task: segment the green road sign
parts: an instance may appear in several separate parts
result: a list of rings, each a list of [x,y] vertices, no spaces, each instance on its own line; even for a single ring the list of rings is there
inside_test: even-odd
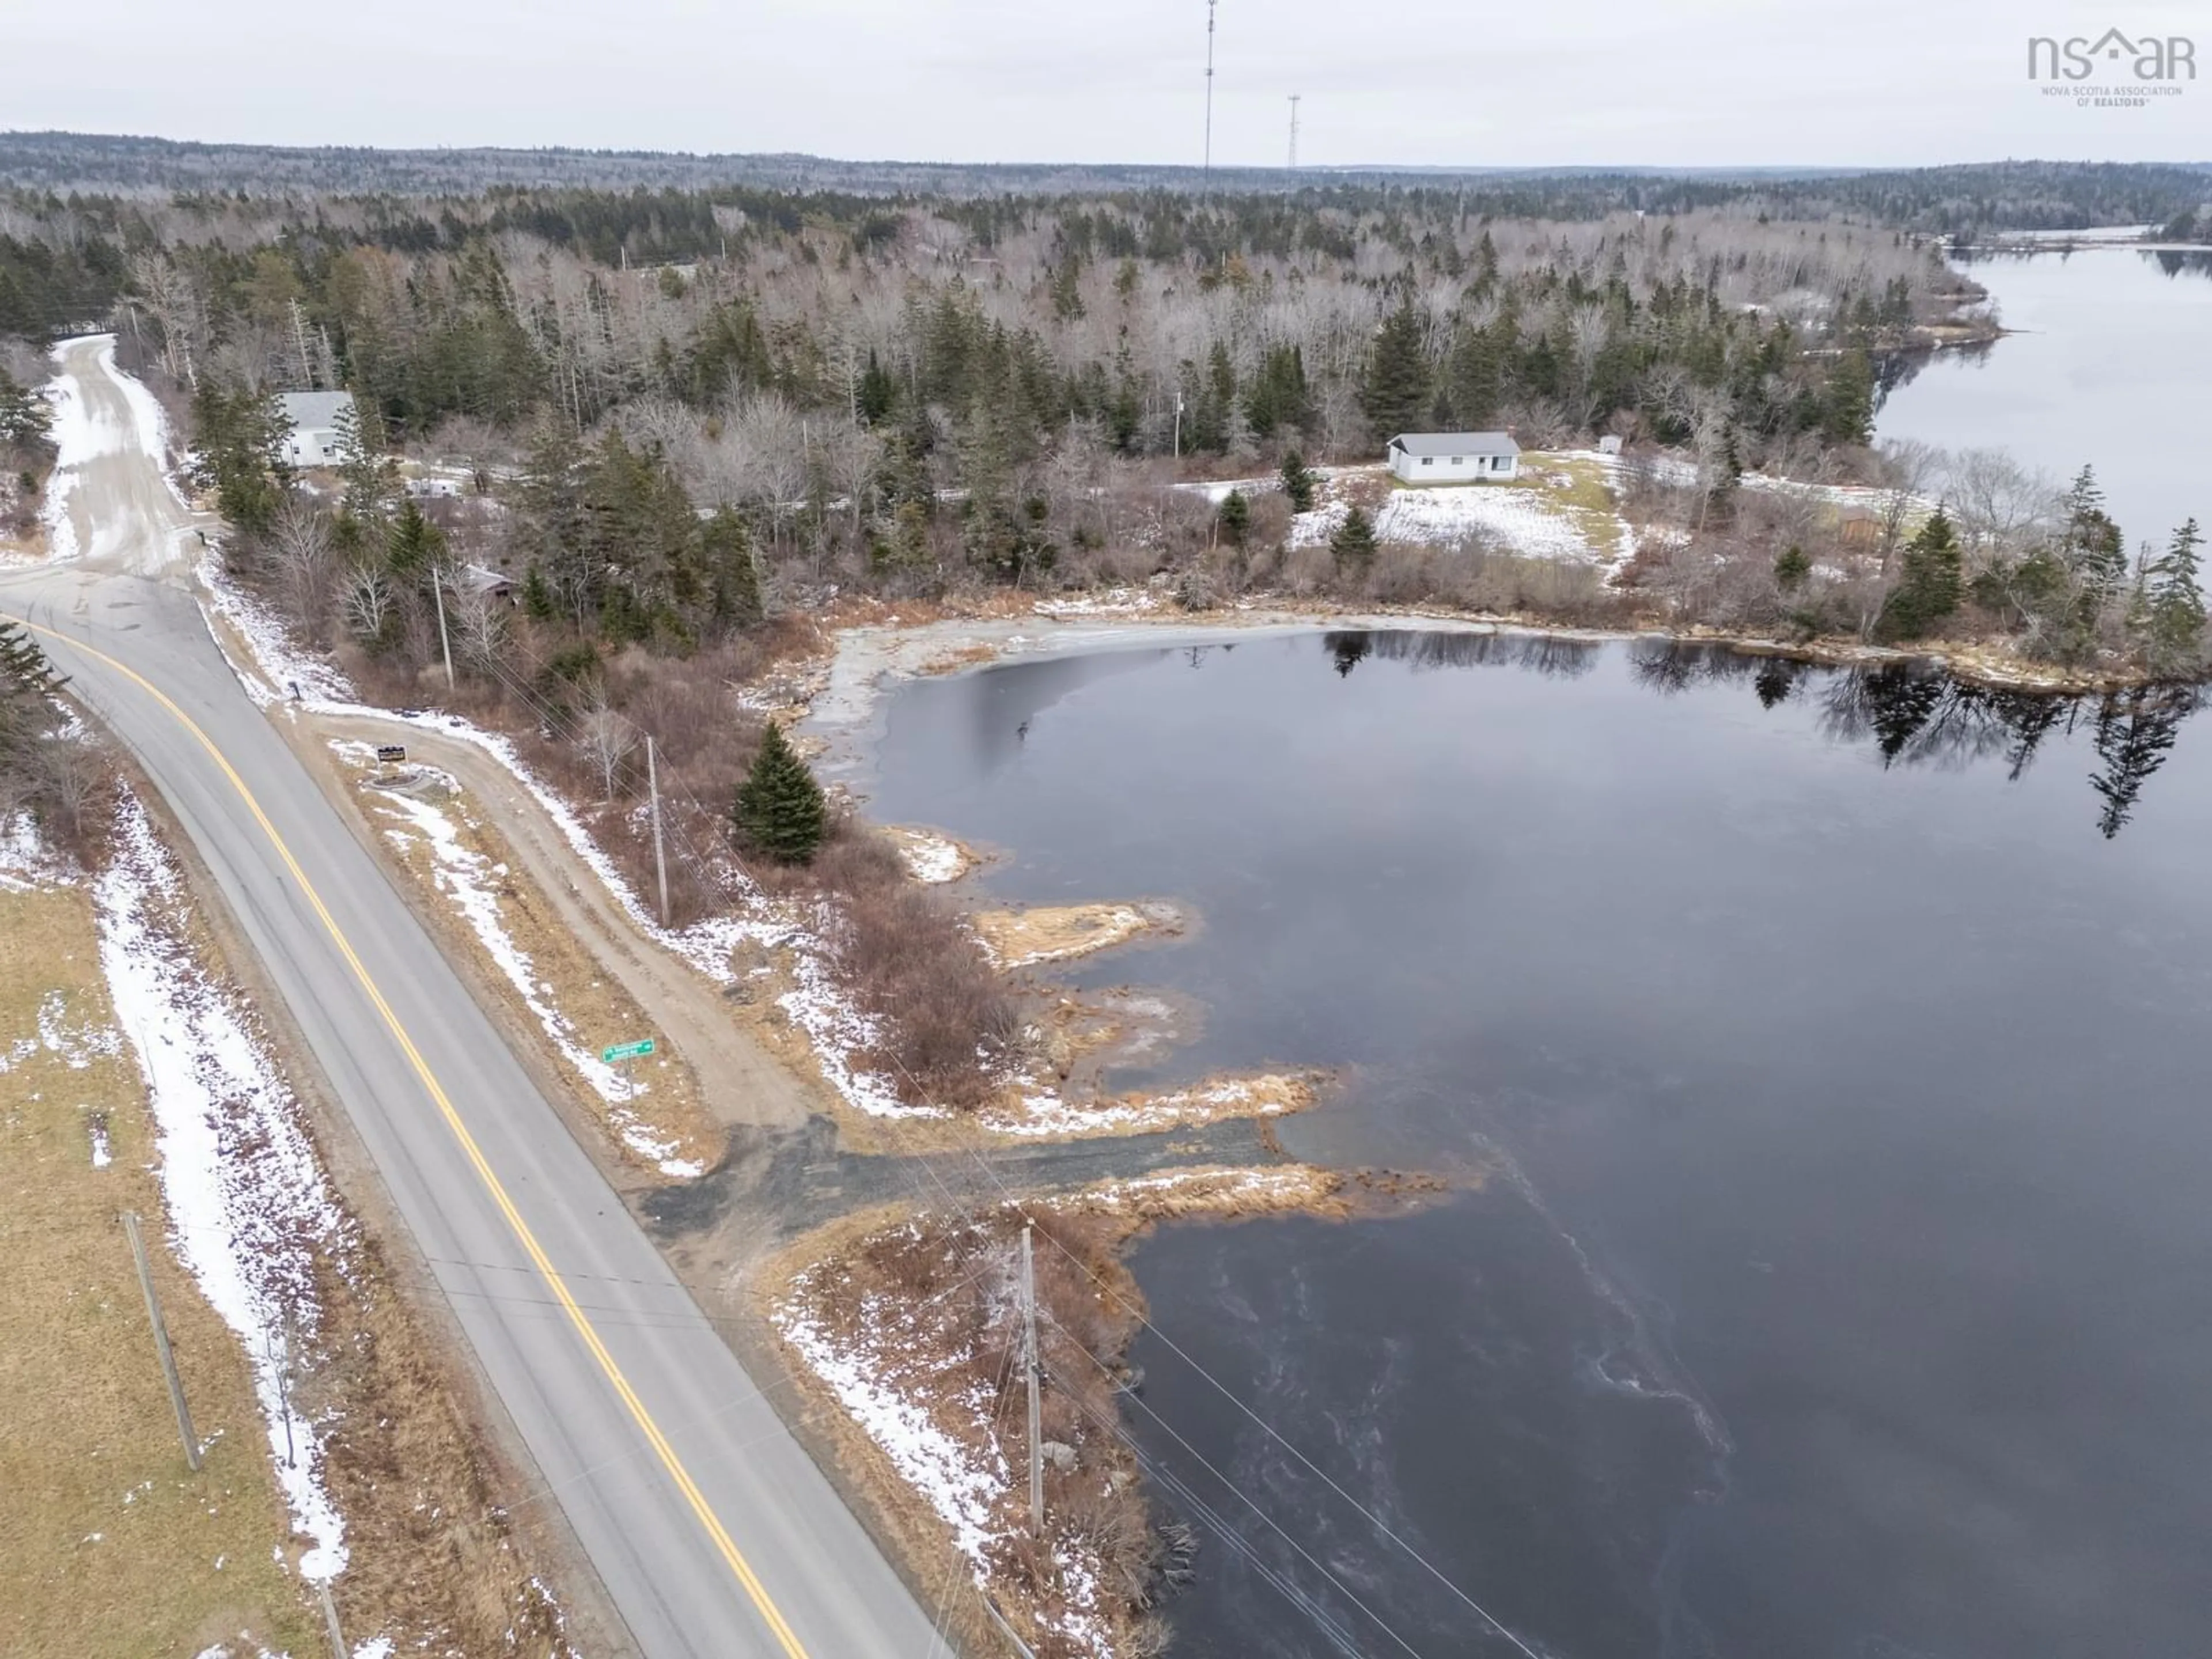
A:
[[[604,1049],[601,1056],[603,1062],[611,1063],[649,1056],[655,1052],[655,1041],[650,1037],[629,1042],[614,1045]]]

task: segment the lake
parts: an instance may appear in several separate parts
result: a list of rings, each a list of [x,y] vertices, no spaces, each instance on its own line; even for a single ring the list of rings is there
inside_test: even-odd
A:
[[[2212,377],[2212,252],[2094,247],[2073,252],[1989,258],[1966,266],[1996,298],[2004,325],[2020,331],[1978,349],[1938,352],[1891,394],[1877,413],[1877,437],[1919,440],[1951,450],[1996,447],[2063,484],[2092,464],[2131,550],[2146,539],[2162,549],[2185,517],[2212,526],[2212,483],[2208,483],[2203,430]]]
[[[1919,672],[1844,673],[1658,645],[1396,633],[1261,637],[1220,646],[1042,659],[900,687],[890,697],[870,811],[1005,848],[989,890],[1030,902],[1162,895],[1203,912],[1190,939],[1094,962],[1081,982],[1166,984],[1204,1003],[1203,1034],[1157,1075],[1279,1063],[1340,1067],[1342,1091],[1282,1129],[1291,1154],[1340,1166],[1437,1171],[1451,1194],[1409,1215],[1165,1229],[1132,1258],[1156,1322],[1133,1352],[1146,1379],[1127,1411],[1163,1514],[1192,1520],[1201,1537],[1195,1581],[1167,1604],[1182,1656],[1543,1655],[1547,1659],[2086,1659],[2203,1654],[2212,1619],[2212,1098],[2211,752],[2177,692],[2074,704],[1979,694]]]

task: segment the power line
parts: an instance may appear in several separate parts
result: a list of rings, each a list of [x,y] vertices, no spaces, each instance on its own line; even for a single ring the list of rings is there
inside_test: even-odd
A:
[[[1152,1322],[1142,1304],[1133,1304],[1049,1231],[1044,1238],[1107,1299],[1155,1338],[1369,1523],[1528,1659],[1540,1659],[1534,1650],[1413,1546],[1245,1403],[1206,1367]],[[978,1150],[967,1148],[966,1154],[998,1191],[1004,1205],[1018,1214],[1028,1214],[1027,1204],[1014,1196]],[[974,1225],[975,1213],[953,1196],[934,1169],[925,1163],[923,1168],[956,1210]],[[1200,1455],[1140,1399],[1137,1402],[1196,1458]],[[1320,1570],[1344,1589],[1325,1566]],[[910,1086],[918,1087],[909,1073],[906,1073]]]
[[[1299,123],[1299,104],[1303,94],[1293,93],[1288,98],[1290,111],[1287,170],[1294,174],[1297,167],[1297,149]]]

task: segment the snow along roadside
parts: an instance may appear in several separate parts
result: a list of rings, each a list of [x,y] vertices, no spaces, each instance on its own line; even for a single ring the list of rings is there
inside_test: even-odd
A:
[[[289,700],[306,712],[410,725],[482,750],[505,768],[550,817],[576,856],[599,878],[635,927],[721,988],[736,983],[732,958],[742,944],[786,953],[794,984],[777,1000],[785,1014],[805,1034],[826,1081],[850,1106],[870,1115],[890,1118],[945,1117],[945,1109],[902,1101],[893,1077],[855,1063],[879,1038],[876,1025],[836,987],[829,945],[837,919],[823,905],[772,900],[734,867],[726,875],[737,915],[708,917],[682,928],[664,928],[566,802],[526,764],[510,740],[457,716],[415,711],[403,713],[361,702],[350,684],[334,667],[293,646],[281,617],[228,577],[212,550],[195,572],[214,609],[245,643],[252,662],[231,662],[249,696],[264,707]]]
[[[112,860],[94,886],[100,962],[116,1015],[148,1091],[173,1251],[245,1348],[267,1431],[271,1462],[297,1534],[313,1540],[298,1562],[307,1579],[333,1579],[347,1565],[344,1524],[324,1484],[325,1421],[289,1410],[282,1376],[287,1342],[313,1339],[321,1322],[313,1258],[318,1243],[349,1271],[356,1241],[304,1129],[301,1109],[238,994],[214,980],[167,920],[186,902],[179,867],[159,840],[142,803],[126,789],[118,805]]]
[[[377,791],[373,805],[398,822],[382,831],[397,846],[419,839],[430,854],[433,884],[448,900],[557,1051],[602,1102],[607,1121],[627,1148],[674,1179],[696,1179],[707,1170],[704,1161],[680,1157],[681,1144],[659,1133],[635,1109],[636,1099],[651,1092],[650,1080],[628,1080],[582,1042],[570,1018],[555,1004],[553,988],[539,976],[529,955],[516,943],[501,915],[496,889],[507,870],[463,843],[451,815],[436,805],[395,790]],[[444,781],[456,798],[463,793],[458,781],[425,767],[423,771]]]

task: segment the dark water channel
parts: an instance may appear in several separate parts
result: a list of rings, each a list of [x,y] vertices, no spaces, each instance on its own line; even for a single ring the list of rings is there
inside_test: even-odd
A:
[[[2212,746],[2185,694],[2072,703],[1976,694],[1936,677],[1801,670],[1697,650],[1431,635],[1303,635],[1205,648],[1035,660],[898,690],[872,785],[875,811],[1006,848],[990,888],[1028,902],[1167,895],[1205,913],[1194,939],[1093,963],[1090,981],[1171,984],[1205,1002],[1205,1032],[1162,1075],[1275,1062],[1345,1066],[1346,1089],[1283,1134],[1292,1153],[1334,1164],[1445,1170],[1466,1188],[1411,1218],[1170,1228],[1134,1258],[1160,1333],[1139,1343],[1146,1382],[1129,1420],[1161,1474],[1162,1502],[1200,1524],[1197,1581],[1170,1604],[1180,1655],[1728,1656],[1729,1659],[2107,1659],[2212,1651]]]

